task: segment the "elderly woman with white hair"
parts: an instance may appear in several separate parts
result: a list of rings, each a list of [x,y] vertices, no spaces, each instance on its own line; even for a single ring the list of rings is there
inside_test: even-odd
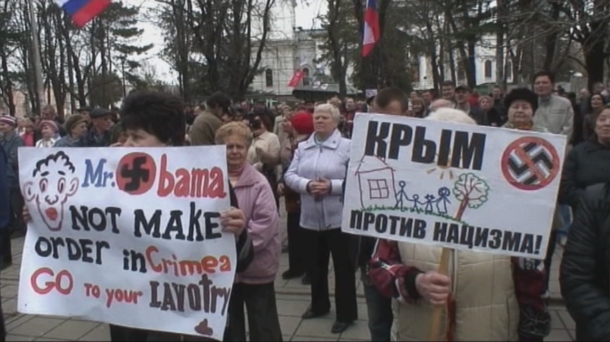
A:
[[[343,138],[337,127],[341,118],[339,110],[331,104],[321,104],[316,107],[313,114],[314,132],[309,138],[299,144],[290,166],[284,176],[285,183],[288,187],[301,194],[301,209],[300,224],[303,229],[303,242],[310,249],[312,258],[309,263],[311,283],[311,305],[303,315],[304,319],[316,318],[327,314],[330,310],[328,279],[329,256],[332,255],[335,275],[335,283],[336,321],[332,328],[332,333],[342,333],[357,319],[357,309],[355,279],[355,266],[351,261],[349,251],[349,236],[341,231],[342,209],[342,186],[347,170],[350,147],[350,140]]]
[[[434,340],[453,341],[543,341],[550,328],[550,317],[541,295],[544,284],[544,266],[542,261],[516,258],[480,252],[453,250],[449,261],[450,271],[447,275],[438,273],[442,248],[413,243],[379,240],[369,265],[369,276],[381,293],[393,299],[394,322],[393,327],[393,341],[420,341],[429,339],[432,325],[434,306],[446,306],[444,322],[435,333]],[[462,111],[449,108],[439,108],[425,119],[475,125],[475,121]]]

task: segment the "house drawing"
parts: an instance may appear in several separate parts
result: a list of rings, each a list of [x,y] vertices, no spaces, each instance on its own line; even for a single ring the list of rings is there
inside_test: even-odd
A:
[[[395,170],[378,157],[367,156],[363,156],[360,161],[355,173],[357,177],[360,193],[360,202],[363,209],[372,205],[391,207],[396,206],[396,188],[394,175]]]

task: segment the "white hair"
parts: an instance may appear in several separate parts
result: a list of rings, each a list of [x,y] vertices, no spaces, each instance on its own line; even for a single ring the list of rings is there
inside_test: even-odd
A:
[[[317,113],[326,113],[330,114],[332,119],[338,124],[341,120],[341,114],[339,110],[336,106],[333,105],[328,103],[324,103],[324,104],[317,105],[314,110],[314,115]]]
[[[436,110],[431,113],[425,119],[437,121],[450,122],[454,122],[459,123],[477,125],[476,121],[469,116],[469,115],[462,111],[457,109],[443,107]]]
[[[451,101],[444,99],[439,99],[434,101],[430,104],[429,109],[432,113],[440,108],[449,108],[453,107],[453,103]]]

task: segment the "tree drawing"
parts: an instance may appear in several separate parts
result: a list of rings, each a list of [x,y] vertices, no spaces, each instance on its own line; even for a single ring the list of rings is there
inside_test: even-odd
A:
[[[461,220],[465,210],[467,207],[475,209],[483,205],[488,199],[489,186],[485,181],[474,174],[470,173],[463,173],[458,178],[454,184],[453,193],[460,202],[459,208],[454,219]]]

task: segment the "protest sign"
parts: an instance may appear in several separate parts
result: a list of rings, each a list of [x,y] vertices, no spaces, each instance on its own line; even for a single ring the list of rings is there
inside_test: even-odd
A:
[[[25,241],[19,287],[18,308],[21,313],[68,316],[138,328],[209,337],[220,340],[223,336],[236,264],[235,236],[222,232],[219,215],[230,206],[224,146],[208,147],[160,148],[139,149],[129,148],[85,149],[19,148],[21,188],[31,217]]]
[[[565,147],[565,136],[507,129],[375,114],[357,114],[355,121],[349,167],[347,175],[342,226],[344,232],[386,239],[539,259],[544,259],[556,202]]]

